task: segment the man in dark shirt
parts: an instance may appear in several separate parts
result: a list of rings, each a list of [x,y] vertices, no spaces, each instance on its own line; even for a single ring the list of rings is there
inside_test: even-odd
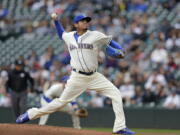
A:
[[[28,93],[27,89],[30,83],[32,89],[34,82],[32,78],[31,78],[28,72],[24,71],[24,66],[25,66],[23,61],[21,60],[16,60],[15,63],[15,68],[12,70],[8,72],[8,76],[7,87],[8,92],[10,92],[12,105],[13,109],[14,112],[16,117],[20,115],[21,113],[25,112],[27,104],[27,93]]]

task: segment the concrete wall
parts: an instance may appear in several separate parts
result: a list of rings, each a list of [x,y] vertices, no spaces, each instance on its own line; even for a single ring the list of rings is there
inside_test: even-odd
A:
[[[128,127],[133,128],[153,128],[172,129],[180,129],[180,110],[174,110],[158,109],[138,108],[126,108],[125,111],[126,119]],[[81,123],[82,127],[112,127],[114,122],[114,114],[111,108],[104,108],[102,109],[88,109],[89,113],[89,117],[81,119]],[[48,123],[48,125],[64,126],[68,126],[68,127],[72,125],[71,118],[69,115],[61,112],[57,112],[50,115],[50,117]],[[13,123],[15,122],[15,118],[13,117],[12,110],[9,108],[0,108],[0,123]],[[39,120],[35,120],[30,122],[28,123],[37,123],[38,121]]]

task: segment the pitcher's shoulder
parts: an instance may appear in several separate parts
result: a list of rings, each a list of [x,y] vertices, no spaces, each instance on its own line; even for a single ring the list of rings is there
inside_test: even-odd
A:
[[[72,35],[77,31],[72,31],[68,32],[64,32],[63,34],[68,35]]]
[[[98,35],[103,33],[101,32],[96,30],[92,31],[89,30],[88,32],[94,35]]]
[[[74,35],[75,31],[70,31],[72,32],[63,32],[63,38],[64,40],[68,39],[69,41],[69,37],[70,38]]]

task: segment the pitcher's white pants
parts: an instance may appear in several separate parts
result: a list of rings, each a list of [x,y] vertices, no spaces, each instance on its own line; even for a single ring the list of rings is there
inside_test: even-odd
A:
[[[70,116],[71,114],[73,125],[74,128],[81,129],[80,124],[80,119],[76,114],[75,116],[75,112],[71,104],[69,103],[60,110],[59,111],[68,113]],[[39,121],[39,125],[45,125],[46,124],[49,117],[49,114],[43,116],[41,116]],[[47,105],[48,104],[42,97],[41,99],[41,106],[43,107]]]
[[[89,89],[94,90],[103,95],[108,97],[113,100],[112,101],[113,108],[115,115],[115,120],[113,130],[113,132],[116,132],[126,127],[125,120],[125,118],[123,108],[121,95],[119,90],[108,80],[101,74],[97,72],[96,72],[92,75],[89,76],[80,74],[73,71],[72,72],[70,78],[67,82],[67,84],[65,89],[62,94],[60,98],[57,98],[55,99],[47,105],[41,108],[33,108],[29,110],[28,111],[29,118],[32,120],[40,117],[46,114],[49,114],[59,110],[63,108],[66,104],[70,102],[76,98],[81,94],[87,89]]]

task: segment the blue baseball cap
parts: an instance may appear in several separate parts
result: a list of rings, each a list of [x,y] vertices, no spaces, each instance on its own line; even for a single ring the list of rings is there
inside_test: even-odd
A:
[[[70,77],[67,75],[66,75],[62,77],[61,80],[63,82],[67,82],[67,81]]]
[[[73,20],[74,23],[76,23],[82,20],[87,20],[87,22],[90,22],[91,21],[91,17],[89,17],[83,14],[78,14],[80,15],[75,16]]]

